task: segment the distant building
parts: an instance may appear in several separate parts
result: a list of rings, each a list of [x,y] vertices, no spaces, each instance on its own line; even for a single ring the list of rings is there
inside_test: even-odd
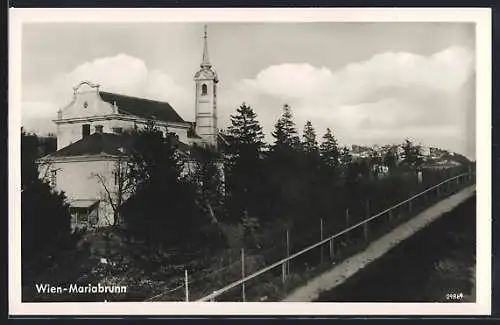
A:
[[[207,31],[205,25],[204,46],[201,66],[194,76],[195,90],[194,97],[195,122],[185,121],[169,103],[101,91],[99,85],[85,80],[73,88],[73,100],[66,106],[58,111],[57,118],[53,121],[57,126],[57,150],[39,159],[41,176],[48,177],[55,189],[64,191],[69,201],[74,225],[96,226],[105,226],[113,223],[111,206],[106,200],[104,191],[116,192],[117,179],[113,172],[129,151],[130,144],[123,132],[129,129],[145,126],[152,119],[160,129],[176,134],[179,144],[179,149],[186,154],[192,144],[209,145],[216,147],[224,140],[217,129],[217,91],[218,77],[209,60]],[[184,169],[189,170],[192,166],[188,163]]]
[[[431,153],[430,147],[426,146],[420,146],[420,152],[423,157],[428,157],[432,154]]]

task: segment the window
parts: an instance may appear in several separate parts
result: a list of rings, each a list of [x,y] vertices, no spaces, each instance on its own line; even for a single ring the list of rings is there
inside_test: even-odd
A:
[[[88,214],[86,210],[87,209],[82,208],[78,208],[76,214],[77,218],[77,222],[81,225],[86,225],[88,222]]]
[[[119,172],[115,171],[113,172],[114,176],[114,185],[117,186],[119,185],[120,181],[120,176]]]
[[[95,128],[95,133],[102,133],[103,131],[103,126],[101,125],[96,125]]]
[[[207,86],[206,84],[202,84],[201,93],[201,95],[207,95]]]
[[[86,136],[90,135],[90,125],[88,124],[83,124],[82,127],[82,137],[86,137]]]
[[[117,134],[121,134],[123,132],[123,128],[121,127],[114,127],[112,128],[113,132],[113,133]]]

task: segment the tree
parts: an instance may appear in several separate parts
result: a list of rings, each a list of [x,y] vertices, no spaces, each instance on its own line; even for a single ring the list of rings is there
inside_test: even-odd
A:
[[[304,151],[308,154],[317,154],[319,149],[318,144],[316,138],[316,133],[310,121],[306,121],[306,123],[304,127],[302,147]]]
[[[290,106],[286,103],[283,107],[283,111],[282,116],[278,120],[275,125],[275,129],[272,133],[272,136],[276,139],[272,148],[275,152],[276,151],[284,149],[284,150],[297,149],[300,142],[293,118]]]
[[[152,184],[156,186],[165,181],[169,184],[178,184],[184,163],[180,155],[179,148],[179,142],[175,135],[166,131],[164,136],[162,131],[157,127],[155,121],[151,121],[142,129],[137,129],[131,133],[133,145],[130,159],[128,159],[128,172],[129,176],[133,182],[135,190],[139,190],[143,186],[148,186]]]
[[[229,151],[227,162],[227,178],[226,182],[227,196],[227,201],[229,205],[229,222],[240,222],[245,212],[255,214],[260,214],[259,198],[263,188],[263,179],[261,161],[262,150],[264,146],[262,129],[257,119],[257,115],[250,106],[243,103],[236,111],[236,115],[231,115],[231,124],[228,129]]]
[[[384,155],[383,160],[384,164],[389,167],[389,171],[393,171],[394,169],[397,165],[398,158],[397,155],[397,147],[392,147],[388,149]]]
[[[71,228],[71,217],[66,199],[65,194],[54,189],[51,186],[45,179],[41,179],[38,174],[38,165],[35,159],[39,158],[38,153],[39,142],[36,134],[29,134],[21,130],[21,220],[22,226],[21,231],[23,268],[29,260],[34,258],[39,259],[46,259],[59,253],[68,245],[72,243]]]
[[[196,188],[183,173],[184,163],[183,155],[179,147],[179,142],[175,135],[168,132],[164,136],[154,123],[150,123],[145,128],[134,131],[130,158],[128,162],[129,177],[133,185],[132,195],[124,204],[122,210],[123,219],[127,230],[134,238],[144,240],[147,245],[154,249],[161,249],[171,245],[179,245],[188,241],[193,244],[206,245],[193,240],[206,222],[195,203],[196,193]]]
[[[404,143],[401,146],[403,150],[402,154],[403,162],[409,166],[414,167],[420,167],[423,161],[423,159],[421,151],[421,146],[417,145],[416,145],[411,141],[407,138]]]
[[[341,153],[338,147],[337,141],[334,136],[330,128],[327,128],[320,147],[321,156],[326,165],[331,168],[336,168],[340,165]],[[344,147],[343,153],[348,154],[348,149]],[[345,161],[344,163],[351,162],[349,157],[349,161]]]
[[[111,180],[105,174],[99,173],[91,174],[95,177],[102,188],[101,195],[102,201],[108,204],[112,211],[113,215],[112,221],[108,220],[110,225],[114,227],[119,226],[122,220],[121,215],[121,208],[126,199],[129,198],[133,190],[133,182],[128,172],[126,154],[124,153],[118,155],[113,165],[112,174],[113,180]]]
[[[303,215],[302,211],[307,209],[305,203],[307,200],[304,193],[310,188],[308,183],[314,163],[310,163],[314,160],[314,155],[305,156],[298,136],[290,106],[285,104],[283,107],[283,113],[277,121],[272,135],[275,139],[265,160],[266,170],[266,178],[269,183],[269,195],[268,197],[272,211],[269,215],[270,218],[276,218],[277,216],[285,214],[290,221],[299,216]],[[305,157],[313,159],[304,159]]]
[[[230,136],[231,144],[235,146],[233,149],[237,150],[241,150],[242,147],[247,146],[254,150],[260,151],[264,145],[263,141],[264,135],[261,127],[257,119],[257,115],[250,106],[249,107],[244,103],[236,110],[236,114],[230,116],[231,124],[228,129],[228,132]]]
[[[223,177],[223,167],[221,155],[212,147],[194,145],[191,149],[191,159],[190,163],[194,164],[193,181],[195,182],[197,190],[197,201],[200,208],[204,210],[205,214],[209,216],[212,223],[218,223],[218,217],[223,215],[224,186]]]

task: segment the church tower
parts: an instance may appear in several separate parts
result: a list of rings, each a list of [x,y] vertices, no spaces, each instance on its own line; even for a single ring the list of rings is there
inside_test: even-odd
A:
[[[200,136],[204,142],[215,146],[217,142],[217,136],[218,132],[217,123],[217,89],[218,77],[209,60],[208,49],[207,27],[205,24],[204,29],[204,40],[202,61],[200,65],[200,70],[195,74],[194,79],[196,87],[195,119],[196,125],[196,134]]]

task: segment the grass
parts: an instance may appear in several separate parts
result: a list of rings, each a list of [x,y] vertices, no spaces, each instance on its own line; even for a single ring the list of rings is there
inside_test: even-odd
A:
[[[320,263],[320,247],[314,249],[301,258],[306,261],[304,264],[299,263],[300,257],[295,260],[290,262],[293,273],[288,274],[284,283],[282,280],[281,267],[278,267],[266,274],[252,280],[246,284],[246,301],[280,301],[295,289],[306,284],[310,280],[331,269],[333,265],[337,264],[362,251],[373,241],[388,233],[396,227],[404,223],[439,201],[456,193],[464,187],[464,183],[459,186],[454,185],[448,192],[441,191],[440,197],[433,197],[421,200],[419,204],[414,204],[410,212],[408,207],[396,215],[394,215],[390,221],[385,218],[380,220],[385,220],[377,229],[372,229],[369,233],[368,241],[363,239],[362,228],[356,229],[357,235],[351,236],[344,235],[335,241],[337,243],[333,259],[328,258],[329,250],[328,244],[324,246],[324,254],[323,263]],[[242,301],[241,285],[238,287],[230,290],[217,298],[217,301]],[[317,264],[313,263],[315,259]]]
[[[82,246],[75,252],[69,252],[53,263],[51,267],[22,278],[32,280],[23,282],[23,301],[125,301],[185,301],[184,270],[189,269],[189,282],[190,300],[196,300],[220,288],[241,278],[240,248],[237,243],[232,245],[237,247],[209,255],[209,259],[193,255],[191,262],[179,261],[172,257],[164,256],[152,266],[146,266],[141,261],[149,259],[147,250],[129,250],[119,236],[115,236],[110,255],[102,248],[96,251],[89,248],[103,245],[93,245],[92,240],[102,240],[98,233],[96,237],[89,241],[87,246]],[[292,290],[304,284],[309,280],[331,268],[333,263],[337,263],[365,249],[368,244],[363,238],[362,227],[354,233],[335,240],[335,256],[330,260],[328,244],[324,246],[324,263],[320,263],[320,247],[291,262],[291,270],[283,284],[280,266],[245,285],[246,301],[277,301],[282,299]],[[84,284],[93,283],[126,285],[129,289],[126,295],[113,296],[55,295],[46,296],[36,295],[34,283],[48,282],[48,278],[54,280],[53,284],[76,283]],[[245,259],[246,275],[250,274],[284,257],[283,238],[277,238],[266,251],[260,250],[250,251]],[[382,222],[379,226],[369,231],[369,241],[376,239],[421,211],[424,207],[416,204],[411,214],[402,214],[399,218],[394,216],[391,221]],[[296,251],[313,243],[319,239],[318,227],[312,227],[310,237],[299,236],[304,239],[301,243],[295,243]],[[242,288],[240,286],[231,290],[216,300],[221,301],[242,301]],[[267,228],[266,236],[273,238],[277,232]],[[328,232],[325,236],[339,231],[339,229],[325,227]],[[107,265],[100,262],[100,256],[109,256]],[[229,229],[237,238],[240,231],[236,229]],[[300,234],[308,232],[302,228]],[[428,200],[427,205],[435,202]]]

